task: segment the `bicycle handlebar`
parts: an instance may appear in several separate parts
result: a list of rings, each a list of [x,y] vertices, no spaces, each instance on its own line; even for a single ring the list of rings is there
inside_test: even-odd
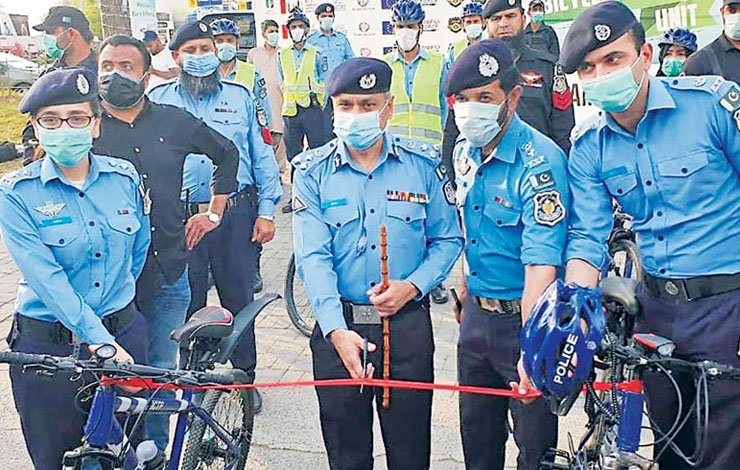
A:
[[[62,357],[40,354],[32,354],[9,351],[1,351],[0,356],[0,363],[6,363],[25,366],[33,365],[42,366],[58,370],[93,370],[118,378],[126,378],[134,376],[156,379],[176,380],[193,385],[217,384],[222,385],[232,385],[238,381],[233,373],[226,373],[204,372],[185,370],[172,370],[137,364],[127,363],[119,363],[112,361],[104,361],[102,364],[94,360],[80,360],[69,357]]]

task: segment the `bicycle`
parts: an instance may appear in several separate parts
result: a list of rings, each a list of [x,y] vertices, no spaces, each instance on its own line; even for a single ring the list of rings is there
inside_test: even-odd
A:
[[[233,385],[247,383],[245,373],[237,369],[220,372],[211,372],[217,363],[225,365],[249,326],[263,309],[280,296],[268,294],[250,304],[235,316],[223,308],[207,307],[196,312],[184,325],[173,332],[171,337],[178,342],[185,369],[171,370],[136,364],[112,362],[116,348],[108,344],[99,347],[89,360],[8,351],[0,352],[0,362],[23,366],[24,371],[41,374],[70,373],[73,380],[79,380],[84,376],[93,376],[95,381],[78,392],[77,403],[87,401],[92,393],[92,399],[81,446],[64,454],[61,470],[100,469],[147,469],[190,470],[212,468],[228,470],[243,470],[251,444],[253,425],[253,390],[235,390],[207,389],[204,394],[185,387],[180,398],[159,398],[155,393],[176,386]],[[169,461],[153,464],[158,452],[152,441],[144,441],[134,449],[128,436],[133,435],[149,413],[178,415]],[[109,380],[135,378],[145,380],[155,391],[146,397],[122,395]],[[123,425],[115,418],[117,414],[126,415]]]
[[[551,450],[540,463],[540,469],[575,470],[598,470],[607,469],[626,470],[630,468],[652,469],[661,454],[656,455],[653,460],[638,454],[639,448],[665,443],[664,449],[671,448],[692,466],[702,458],[698,451],[687,457],[672,441],[694,413],[700,429],[705,429],[709,418],[708,380],[720,378],[740,380],[740,369],[710,361],[692,362],[672,357],[675,346],[671,340],[651,334],[631,334],[635,317],[641,312],[635,293],[635,280],[612,277],[602,281],[603,301],[607,315],[607,335],[594,363],[594,368],[608,371],[608,388],[602,396],[597,393],[593,381],[595,373],[587,383],[584,408],[589,419],[586,431],[576,448],[571,440],[569,450]],[[655,441],[650,444],[640,444],[645,397],[642,377],[647,369],[667,374],[680,398],[675,421],[668,431],[663,432],[651,421],[653,430],[657,431]],[[669,371],[688,371],[696,374],[698,391],[690,412],[682,419],[683,409],[679,388]],[[553,411],[562,416],[567,414],[581,390],[575,390],[571,396],[552,405]]]
[[[605,274],[611,273],[616,276],[632,279],[640,280],[644,277],[644,272],[639,254],[639,250],[636,244],[636,237],[631,227],[631,217],[617,208],[614,213],[613,219],[614,221],[613,228],[608,239],[607,244],[611,262]]]
[[[313,331],[316,322],[314,313],[307,295],[296,271],[295,255],[291,255],[289,262],[285,280],[284,295],[288,315],[293,325],[305,336],[310,337]]]

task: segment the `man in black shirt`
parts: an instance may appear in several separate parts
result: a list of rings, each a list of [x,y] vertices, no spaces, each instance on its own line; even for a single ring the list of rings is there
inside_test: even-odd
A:
[[[74,7],[62,6],[55,6],[50,9],[43,23],[33,26],[33,30],[44,32],[43,44],[46,54],[51,58],[56,59],[54,63],[45,70],[42,75],[56,69],[72,67],[84,67],[97,73],[97,57],[92,49],[93,37],[89,22],[84,13]],[[24,151],[24,166],[43,156],[43,151],[38,145],[34,130],[29,121],[22,131],[22,140]]]
[[[532,48],[543,50],[559,58],[560,53],[559,40],[553,28],[545,23],[544,19],[545,15],[545,6],[543,0],[532,0],[529,5],[528,13],[530,18],[530,22],[526,27],[524,31],[526,45]]]
[[[740,0],[723,0],[723,6],[720,11],[724,26],[723,31],[718,38],[689,57],[684,66],[683,73],[690,76],[703,75],[717,75],[740,84]]]
[[[132,163],[140,174],[145,213],[151,211],[152,240],[144,270],[137,284],[137,304],[149,323],[149,361],[152,366],[171,368],[176,364],[177,344],[169,338],[170,332],[184,322],[190,301],[190,292],[187,270],[188,252],[210,231],[216,228],[225,208],[229,194],[237,189],[238,150],[232,142],[186,111],[172,106],[152,103],[144,96],[151,59],[143,43],[132,37],[117,35],[107,39],[100,47],[98,87],[104,110],[101,125],[101,137],[94,142],[94,151],[126,159]],[[212,195],[209,211],[186,219],[185,206],[181,200],[184,160],[189,153],[206,154],[216,166],[212,182]],[[154,416],[147,419],[147,435],[163,451],[167,444],[167,416]]]

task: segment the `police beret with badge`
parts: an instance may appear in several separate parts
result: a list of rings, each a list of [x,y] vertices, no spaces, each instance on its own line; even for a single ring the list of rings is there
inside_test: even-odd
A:
[[[390,91],[392,72],[390,66],[384,61],[378,59],[365,57],[359,57],[350,59],[337,66],[328,79],[326,87],[326,91],[329,96],[334,96],[341,93],[354,94],[367,94],[384,93]]]
[[[21,114],[29,113],[33,115],[41,108],[51,106],[76,103],[81,103],[97,99],[96,78],[94,72],[86,68],[76,67],[75,68],[57,69],[41,76],[24,95],[19,105],[19,110]]]
[[[637,19],[629,8],[621,2],[612,0],[595,5],[582,12],[573,22],[565,38],[561,51],[560,60],[564,73],[574,73],[582,63],[586,55],[592,51],[616,41],[638,23]]]
[[[190,40],[206,38],[213,39],[213,31],[207,23],[200,21],[195,21],[181,25],[175,32],[168,46],[170,50],[176,50],[186,42]]]
[[[484,86],[500,78],[501,73],[515,67],[513,55],[507,44],[498,39],[487,39],[467,47],[455,61],[449,71],[444,87],[445,96],[450,96],[462,90]]]
[[[330,3],[321,3],[316,7],[315,12],[317,16],[322,13],[334,13],[335,11],[334,5]]]
[[[516,8],[522,9],[522,0],[488,0],[485,4],[483,10],[483,17],[487,19],[491,17],[499,12]]]

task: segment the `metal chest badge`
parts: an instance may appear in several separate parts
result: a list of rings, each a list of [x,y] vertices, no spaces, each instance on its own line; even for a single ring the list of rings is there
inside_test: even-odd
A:
[[[50,202],[46,202],[44,205],[35,207],[34,209],[44,215],[48,217],[54,217],[59,214],[66,205],[65,203],[57,203],[57,204]]]
[[[149,188],[145,188],[143,181],[139,186],[139,191],[143,200],[143,211],[144,215],[148,215],[151,213],[152,201]]]
[[[542,225],[550,226],[554,226],[565,218],[565,208],[561,200],[560,193],[553,190],[551,191],[546,191],[535,194],[534,199],[534,217],[536,222]]]

